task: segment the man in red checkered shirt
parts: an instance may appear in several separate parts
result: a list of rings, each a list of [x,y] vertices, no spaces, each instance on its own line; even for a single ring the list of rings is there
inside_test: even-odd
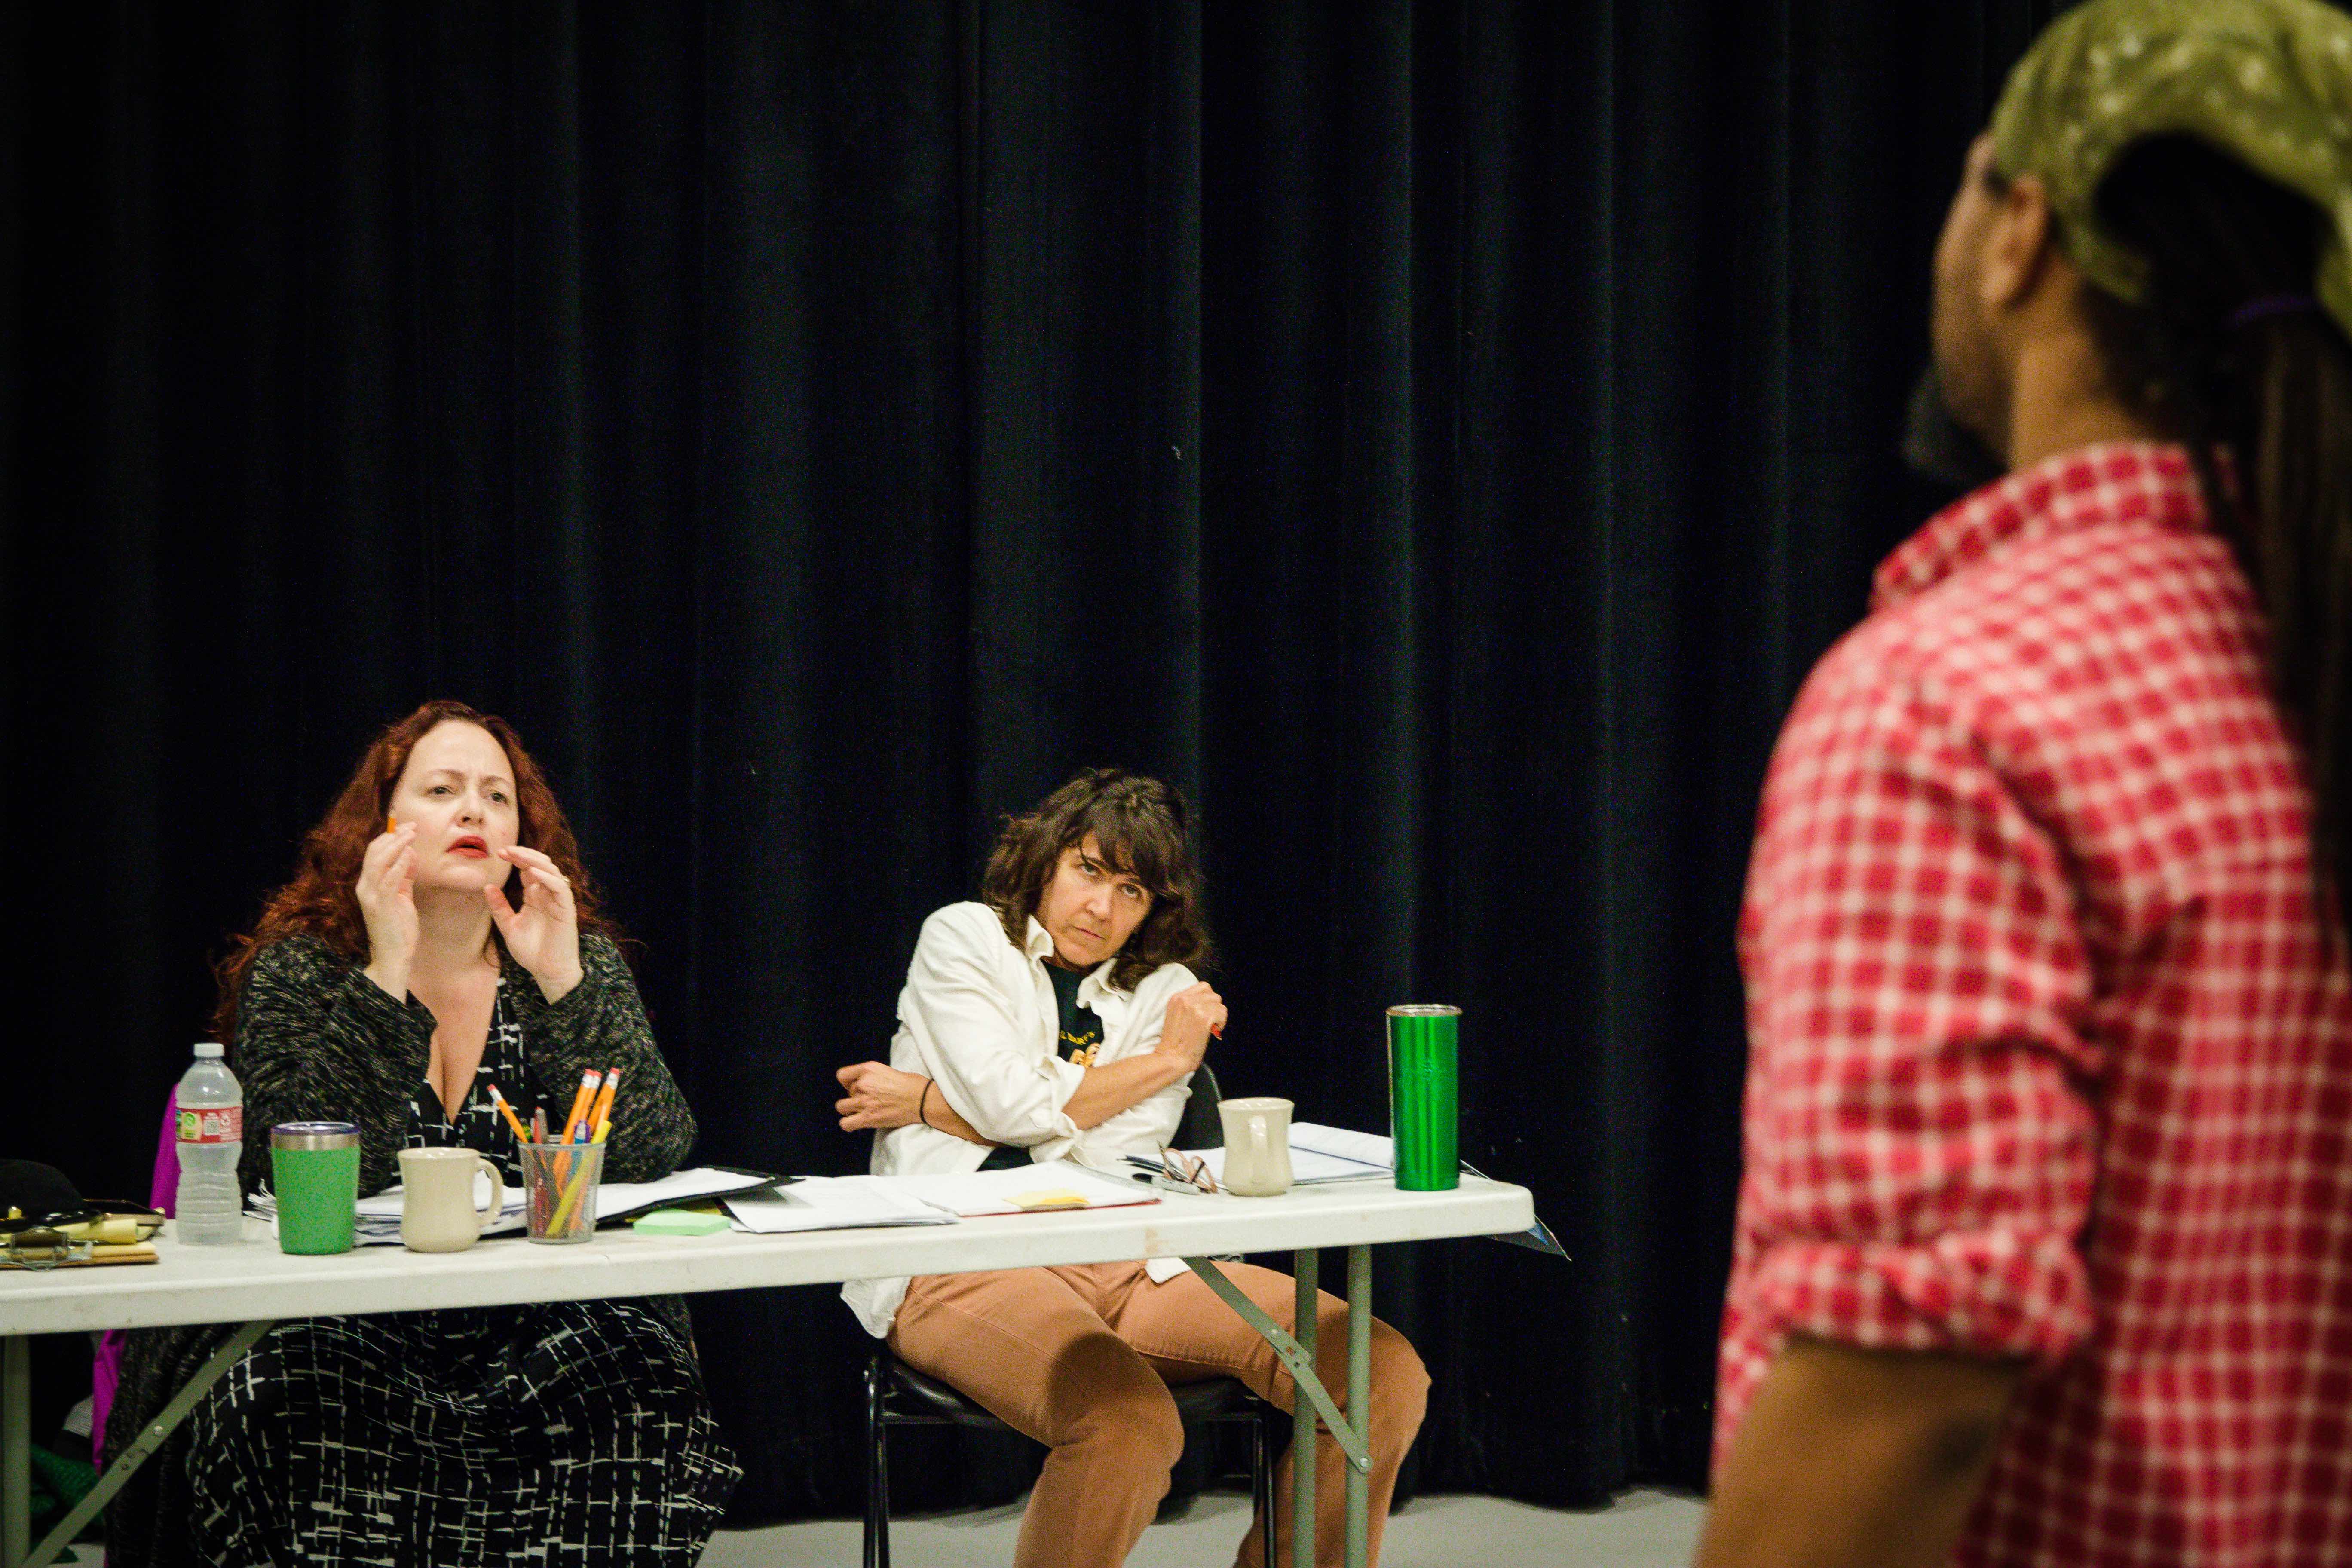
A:
[[[2352,21],[2310,0],[2094,0],[2058,22],[2021,65],[1968,163],[1936,258],[1935,348],[1945,402],[2009,471],[1934,519],[1879,569],[1871,617],[1821,662],[1796,702],[1768,775],[1740,940],[1751,1030],[1743,1190],[1722,1347],[1715,1495],[1701,1563],[2352,1564],[2352,1001],[2340,907],[2352,860]]]

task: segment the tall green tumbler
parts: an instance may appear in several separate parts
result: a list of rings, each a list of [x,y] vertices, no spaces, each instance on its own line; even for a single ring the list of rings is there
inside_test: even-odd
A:
[[[341,1253],[354,1247],[356,1192],[360,1162],[359,1130],[355,1124],[337,1121],[278,1123],[271,1131],[271,1153],[280,1247],[284,1253],[306,1255]]]
[[[1387,1008],[1393,1149],[1397,1188],[1421,1191],[1454,1190],[1458,1184],[1458,1007],[1440,1005],[1407,1005]]]

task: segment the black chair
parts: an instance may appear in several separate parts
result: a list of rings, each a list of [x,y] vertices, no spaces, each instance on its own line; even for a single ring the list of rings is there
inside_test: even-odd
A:
[[[1011,1428],[953,1388],[903,1364],[884,1344],[876,1345],[866,1372],[868,1469],[863,1559],[865,1568],[889,1568],[887,1430],[893,1426],[953,1426],[1005,1431]],[[1257,1518],[1265,1521],[1266,1541],[1276,1540],[1272,1422],[1282,1415],[1234,1378],[1215,1378],[1171,1388],[1179,1415],[1188,1432],[1200,1426],[1241,1422],[1250,1426],[1253,1500]],[[1220,1094],[1213,1072],[1204,1065],[1192,1076],[1191,1098],[1173,1142],[1177,1148],[1221,1147]]]

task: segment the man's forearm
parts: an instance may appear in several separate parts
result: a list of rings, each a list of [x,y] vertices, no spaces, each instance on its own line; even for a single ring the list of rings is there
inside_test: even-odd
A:
[[[1883,1351],[1799,1338],[1780,1352],[1755,1397],[1716,1479],[1697,1568],[1941,1568],[1948,1561],[1994,1453],[2008,1405],[2022,1370],[2021,1364],[1952,1354]]]

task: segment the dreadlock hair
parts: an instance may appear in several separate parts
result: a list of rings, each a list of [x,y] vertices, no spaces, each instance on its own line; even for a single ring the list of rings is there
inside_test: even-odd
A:
[[[2100,217],[2112,234],[2147,260],[2149,280],[2144,303],[2133,307],[2086,283],[2084,308],[2113,393],[2157,429],[2188,447],[2211,516],[2225,531],[2267,618],[2273,692],[2302,749],[2312,798],[2315,909],[2335,911],[2340,939],[2352,882],[2352,344],[2310,299],[2326,222],[2314,205],[2190,136],[2146,138],[2125,151],[2096,193]]]

